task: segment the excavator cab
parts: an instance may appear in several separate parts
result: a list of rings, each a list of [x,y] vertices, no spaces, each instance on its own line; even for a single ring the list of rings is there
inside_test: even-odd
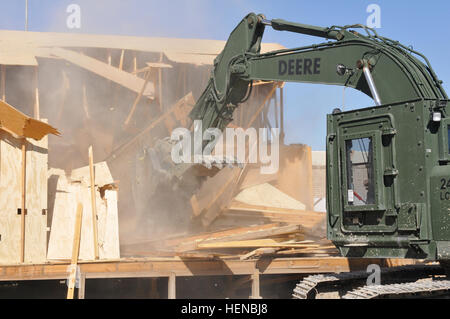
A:
[[[450,118],[443,118],[448,101],[416,100],[410,102],[389,104],[351,111],[331,114],[327,117],[327,190],[328,238],[333,241],[343,255],[349,257],[423,258],[433,260],[450,259],[450,165],[450,149],[449,140]]]

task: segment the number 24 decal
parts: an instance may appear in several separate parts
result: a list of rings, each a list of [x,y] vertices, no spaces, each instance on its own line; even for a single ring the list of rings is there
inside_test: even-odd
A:
[[[442,190],[446,190],[444,189],[450,188],[450,179],[447,180],[443,178],[440,182],[442,183],[441,186],[440,190],[441,189]]]

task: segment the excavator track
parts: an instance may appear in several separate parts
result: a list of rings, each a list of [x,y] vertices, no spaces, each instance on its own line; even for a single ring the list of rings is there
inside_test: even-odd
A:
[[[340,296],[347,299],[353,299],[356,295],[360,298],[366,296],[369,298],[387,297],[391,296],[388,292],[397,292],[397,297],[401,296],[400,292],[403,286],[405,290],[405,295],[410,295],[414,294],[414,289],[417,289],[417,294],[433,292],[435,294],[441,293],[446,286],[448,281],[431,281],[432,284],[419,282],[416,279],[428,279],[433,276],[441,276],[445,274],[444,269],[438,265],[409,265],[404,266],[385,268],[381,268],[381,273],[382,285],[367,285],[367,278],[369,274],[365,271],[359,271],[336,274],[328,274],[312,275],[304,278],[295,288],[292,295],[294,299],[313,299],[320,298],[324,296],[327,298],[333,294],[333,297]],[[378,287],[378,290],[374,290],[374,287]],[[379,296],[375,293],[379,291]]]
[[[450,294],[450,280],[432,280],[428,279],[426,280],[420,280],[416,282],[408,283],[384,285],[380,285],[364,286],[349,292],[341,298],[344,299],[364,299],[387,298],[407,298],[422,297],[420,298],[429,297],[438,297],[448,295]]]

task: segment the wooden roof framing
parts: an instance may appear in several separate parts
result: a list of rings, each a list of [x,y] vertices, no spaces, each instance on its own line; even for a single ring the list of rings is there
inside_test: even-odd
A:
[[[212,65],[214,58],[222,51],[226,41],[216,40],[146,37],[107,35],[64,33],[38,32],[33,32],[0,30],[0,64],[7,65],[37,65],[36,57],[49,57],[49,53],[48,48],[58,47],[61,48],[93,48],[116,49],[128,50],[146,52],[163,52],[171,61],[179,63],[186,63],[200,65]],[[262,43],[262,52],[266,52],[285,48],[277,43]]]

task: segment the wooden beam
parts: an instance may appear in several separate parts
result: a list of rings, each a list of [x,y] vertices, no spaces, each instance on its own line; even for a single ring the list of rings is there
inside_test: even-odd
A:
[[[1,85],[0,83],[1,89],[1,97],[4,102],[6,102],[6,67],[5,65],[1,65]]]
[[[79,252],[81,233],[83,207],[81,203],[78,203],[76,214],[74,233],[73,241],[72,256],[71,263],[69,269],[70,270],[69,277],[67,299],[73,299],[76,280],[77,270],[77,265]]]
[[[204,249],[241,248],[299,248],[297,249],[306,248],[318,248],[320,245],[313,244],[309,241],[305,242],[286,242],[268,238],[262,239],[249,240],[233,241],[221,242],[207,243],[202,243],[198,244],[198,249]]]
[[[34,89],[35,93],[34,112],[34,118],[38,120],[40,119],[40,112],[39,93],[39,81],[38,66],[35,66],[34,69]]]
[[[172,272],[168,278],[168,299],[176,299],[176,274]]]
[[[86,279],[103,278],[151,278],[168,277],[172,273],[179,277],[184,276],[244,275],[252,275],[257,264],[257,260],[229,260],[221,258],[209,259],[194,259],[188,260],[176,257],[174,258],[136,258],[106,261],[84,262],[78,262],[81,273],[86,275]],[[355,258],[333,257],[295,257],[293,258],[272,258],[264,268],[259,268],[261,274],[299,274],[341,272],[360,270],[366,270],[367,265],[374,264],[390,266],[385,262],[392,261],[379,258]],[[67,268],[70,264],[66,261],[57,263],[5,265],[0,266],[0,281],[45,280],[67,279]],[[398,262],[403,265],[418,264],[417,260],[407,259],[395,259],[395,266]]]
[[[158,68],[158,91],[159,91],[158,95],[160,111],[163,112],[164,108],[163,103],[163,95],[162,76],[162,69],[160,68]],[[163,53],[160,53],[160,55],[159,62],[162,63],[163,59]]]
[[[78,295],[78,299],[85,299],[85,288],[86,276],[83,272],[82,274],[80,274],[79,280]]]
[[[163,121],[169,116],[178,108],[185,104],[195,105],[195,103],[191,92],[185,96],[176,103],[167,111],[158,118],[153,121],[144,129],[138,134],[132,138],[127,142],[118,147],[105,159],[106,161],[117,156],[124,151],[129,147],[135,143],[146,134]]]
[[[150,71],[148,71],[145,75],[145,80],[141,89],[133,104],[133,105],[124,123],[124,128],[128,127],[129,124],[137,106],[142,97],[143,94],[150,79]]]
[[[123,70],[124,56],[125,50],[123,49],[122,48],[121,53],[119,65],[119,70]]]
[[[179,243],[175,249],[178,252],[194,250],[204,244],[221,243],[233,241],[255,240],[267,237],[285,235],[299,232],[301,228],[299,225],[275,226],[278,224],[268,224],[266,228],[266,225],[241,228],[237,230],[233,233],[232,230],[223,233],[219,232],[218,234],[210,233],[210,235],[203,235],[203,238],[194,239],[187,238],[186,241]]]
[[[87,90],[86,85],[84,82],[82,87],[83,95],[83,108],[85,115],[86,119],[90,119],[89,107],[87,97]]]
[[[78,66],[116,83],[134,92],[139,93],[145,81],[139,77],[127,72],[121,70],[113,66],[88,56],[83,55],[74,51],[60,48],[52,48],[50,52],[54,56],[61,58]],[[143,95],[151,99],[154,99],[154,89],[153,85],[148,85],[144,91]]]
[[[23,138],[21,148],[22,157],[21,172],[21,242],[20,247],[21,251],[20,256],[20,262],[23,263],[25,258],[25,226],[26,204],[26,147],[27,141]]]
[[[169,64],[160,62],[146,62],[146,67],[133,71],[132,74],[136,74],[146,72],[152,69],[171,68],[173,68],[173,66]]]
[[[95,184],[95,180],[93,158],[93,151],[92,146],[90,146],[88,152],[89,161],[90,179],[91,197],[92,215],[93,233],[93,237],[94,253],[95,259],[99,258],[98,236],[97,225],[97,220],[98,220],[97,216],[96,201]]]

